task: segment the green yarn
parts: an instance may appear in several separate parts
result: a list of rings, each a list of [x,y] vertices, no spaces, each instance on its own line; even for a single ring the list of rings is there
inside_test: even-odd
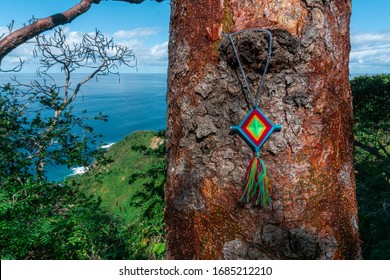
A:
[[[267,204],[272,202],[271,191],[268,182],[268,178],[266,175],[266,168],[262,160],[257,156],[251,160],[247,168],[245,178],[245,186],[244,191],[241,197],[241,201],[244,203],[252,203],[259,206],[263,206]]]

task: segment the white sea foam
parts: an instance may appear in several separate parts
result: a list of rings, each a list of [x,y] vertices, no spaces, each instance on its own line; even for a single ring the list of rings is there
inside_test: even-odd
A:
[[[107,149],[114,145],[116,143],[110,143],[106,145],[102,145],[101,148],[103,149]]]

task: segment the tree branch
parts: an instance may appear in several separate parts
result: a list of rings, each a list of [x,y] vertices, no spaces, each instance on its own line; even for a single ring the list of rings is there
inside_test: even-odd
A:
[[[29,25],[15,31],[4,37],[0,42],[0,65],[3,58],[9,53],[17,47],[28,40],[47,30],[49,30],[57,26],[64,24],[69,23],[82,14],[89,10],[89,9],[93,3],[97,4],[100,3],[100,0],[81,0],[80,2],[65,12],[56,14],[45,18],[39,19],[33,23]]]
[[[390,156],[389,153],[388,153],[386,148],[383,144],[378,141],[380,143],[378,143],[381,149],[389,159]]]
[[[13,21],[9,27],[10,34],[4,37],[4,34],[0,34],[0,64],[1,66],[2,59],[13,50],[23,43],[45,31],[49,30],[57,26],[72,22],[74,19],[88,11],[93,4],[99,4],[102,0],[80,0],[80,2],[71,8],[66,11],[62,13],[55,14],[51,16],[34,21],[30,24],[13,32],[12,33]],[[134,4],[138,4],[143,2],[146,0],[113,0],[118,1],[126,2]],[[22,62],[18,66],[11,70],[6,72],[17,71],[21,71],[20,70],[23,64]],[[165,0],[154,0],[157,2],[162,2]],[[5,72],[3,69],[2,72]]]
[[[375,156],[379,159],[384,160],[388,159],[380,153],[379,150],[373,147],[367,145],[357,140],[354,141],[355,146],[356,146],[365,150]]]
[[[114,1],[118,1],[125,2],[133,4],[139,4],[145,1],[146,0],[112,0]],[[165,1],[163,0],[154,0],[159,3]]]

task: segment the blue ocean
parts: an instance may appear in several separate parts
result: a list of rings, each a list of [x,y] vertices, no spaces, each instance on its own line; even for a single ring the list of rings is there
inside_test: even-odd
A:
[[[75,112],[81,113],[83,110],[87,110],[88,115],[94,116],[100,113],[108,116],[108,122],[98,121],[91,123],[96,134],[102,134],[99,145],[104,147],[108,147],[133,132],[139,130],[158,130],[165,129],[166,123],[166,74],[148,74],[130,73],[120,75],[120,79],[116,76],[105,76],[101,77],[97,80],[91,80],[83,86],[81,91],[74,103]],[[47,175],[49,179],[57,181],[65,177],[82,171],[82,167],[75,166],[71,169],[61,166],[47,167]],[[9,78],[16,76],[17,80],[24,83],[39,79],[36,74],[28,74],[15,73],[11,74],[0,74],[0,84],[7,82],[14,84]],[[85,74],[76,74],[74,77],[74,84],[85,77]],[[61,74],[54,74],[53,78],[60,83],[63,78]]]

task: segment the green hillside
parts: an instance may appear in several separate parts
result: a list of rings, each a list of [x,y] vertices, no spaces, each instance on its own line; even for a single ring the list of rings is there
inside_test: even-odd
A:
[[[149,258],[162,258],[164,250],[163,227],[163,190],[165,182],[165,158],[165,145],[164,132],[139,131],[131,134],[109,148],[106,154],[111,162],[103,167],[96,166],[85,174],[71,177],[66,183],[75,185],[86,194],[101,198],[101,207],[121,218],[131,234],[128,243],[132,257],[136,259]]]

